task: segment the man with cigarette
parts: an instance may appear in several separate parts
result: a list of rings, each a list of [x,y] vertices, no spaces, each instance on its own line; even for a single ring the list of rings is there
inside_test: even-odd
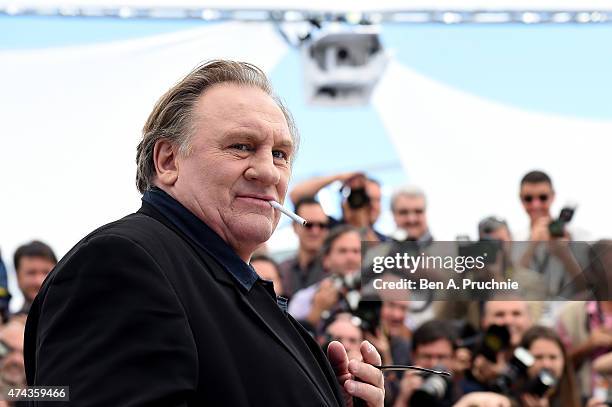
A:
[[[272,235],[281,214],[270,202],[283,203],[299,137],[290,115],[274,94],[264,74],[253,65],[229,61],[213,61],[198,67],[160,98],[145,125],[137,153],[137,187],[144,195],[140,211],[96,230],[76,245],[60,262],[47,279],[31,309],[25,336],[25,357],[28,385],[69,386],[71,406],[198,406],[205,405],[262,406],[351,405],[360,398],[367,406],[382,406],[384,397],[382,373],[372,365],[380,365],[380,356],[367,341],[360,348],[363,361],[349,360],[345,349],[338,341],[331,344],[326,356],[303,328],[286,312],[286,304],[275,296],[271,282],[260,279],[249,264],[252,253]]]

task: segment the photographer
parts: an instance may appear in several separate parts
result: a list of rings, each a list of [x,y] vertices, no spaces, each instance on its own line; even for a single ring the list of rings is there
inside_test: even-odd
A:
[[[334,311],[345,310],[352,308],[348,302],[359,293],[359,283],[361,260],[361,242],[359,233],[357,229],[348,225],[340,225],[331,230],[323,243],[322,252],[322,261],[323,267],[328,276],[319,282],[297,291],[289,303],[289,313],[296,319],[300,321],[306,321],[312,328],[316,329],[323,315]],[[360,298],[356,298],[354,308],[358,303]]]
[[[423,324],[414,332],[412,342],[412,359],[414,364],[421,367],[440,370],[453,371],[454,365],[454,354],[456,347],[456,336],[452,326],[448,321],[433,320]],[[400,392],[393,407],[420,406],[425,399],[430,407],[443,406],[451,406],[458,394],[452,382],[446,377],[435,375],[425,377],[418,373],[405,373],[400,385]],[[438,386],[431,386],[426,383],[432,380],[439,381]],[[432,391],[432,387],[438,389],[440,392]]]
[[[563,345],[558,335],[548,327],[534,326],[525,333],[520,345],[527,350],[533,357],[534,361],[527,371],[527,380],[520,398],[524,407],[577,407],[581,405],[574,372]],[[554,385],[546,385],[546,374],[554,377]]]
[[[532,320],[530,310],[527,302],[516,298],[504,297],[498,297],[484,303],[482,313],[481,327],[483,334],[478,348],[473,359],[471,369],[467,371],[460,385],[464,393],[479,391],[494,391],[499,389],[495,381],[503,374],[512,355],[512,351],[519,345],[525,332],[532,326]],[[489,335],[497,339],[485,339]],[[497,345],[494,347],[490,346],[491,342]]]
[[[469,247],[464,247],[464,251],[470,250],[469,255],[476,256],[483,252],[488,254],[484,269],[478,272],[474,279],[504,281],[508,279],[518,282],[523,296],[530,299],[539,300],[546,298],[545,280],[541,274],[522,266],[513,260],[512,255],[514,245],[509,227],[505,220],[495,216],[489,216],[482,219],[478,225],[479,242],[468,243]],[[438,318],[449,319],[464,319],[477,328],[481,323],[480,310],[475,301],[456,301],[452,302],[440,302],[436,304]],[[542,302],[532,301],[529,305],[529,312],[533,320],[537,320],[541,314],[543,306]],[[504,317],[508,314],[503,310],[499,311]],[[518,342],[519,338],[515,338],[515,346]],[[525,315],[521,311],[516,315]]]
[[[302,182],[295,186],[289,194],[292,202],[298,202],[302,197],[315,196],[322,189],[336,181],[342,182],[342,211],[343,217],[339,223],[352,225],[360,230],[363,240],[372,241],[383,241],[387,238],[373,228],[380,215],[382,195],[380,185],[376,180],[369,178],[364,174],[359,172],[351,172],[313,178]]]
[[[574,208],[564,208],[568,217],[564,222],[560,219],[554,220],[551,213],[551,207],[556,197],[551,178],[545,173],[541,171],[531,171],[524,176],[520,183],[520,198],[524,209],[530,220],[530,227],[529,234],[521,239],[529,242],[518,256],[520,265],[536,271],[543,276],[546,281],[545,287],[549,296],[566,295],[573,295],[584,288],[582,284],[575,286],[580,281],[581,269],[578,261],[586,260],[586,253],[581,246],[569,244],[577,239],[575,234],[570,232],[567,224],[573,215]],[[558,308],[555,303],[549,303],[545,310],[547,322],[551,322]]]

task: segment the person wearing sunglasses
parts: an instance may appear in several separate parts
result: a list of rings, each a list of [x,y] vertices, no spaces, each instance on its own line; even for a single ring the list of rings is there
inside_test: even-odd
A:
[[[562,236],[555,236],[551,234],[549,226],[553,220],[551,213],[551,207],[555,198],[555,192],[552,181],[549,175],[542,171],[535,170],[527,173],[520,182],[520,198],[524,209],[530,220],[529,236],[525,238],[527,242],[519,245],[517,257],[521,266],[537,271],[545,280],[544,285],[548,291],[547,298],[553,298],[561,295],[565,296],[572,295],[580,289],[573,288],[581,274],[581,269],[577,259],[581,255],[575,251],[577,246],[569,244],[573,237],[565,227]],[[543,313],[541,322],[551,324],[554,320],[554,316],[558,311],[560,302],[548,301],[543,308]]]
[[[295,203],[294,212],[309,222],[304,226],[293,223],[293,230],[300,241],[296,255],[282,262],[279,266],[284,290],[284,295],[291,298],[294,293],[321,280],[324,276],[321,260],[318,254],[329,231],[330,225],[330,220],[324,211],[320,203],[313,197],[302,197]]]
[[[548,225],[552,219],[551,216],[551,206],[554,201],[555,195],[551,178],[545,173],[541,171],[531,171],[522,178],[520,185],[520,198],[524,209],[530,220],[530,240],[550,240],[550,235],[548,232]]]

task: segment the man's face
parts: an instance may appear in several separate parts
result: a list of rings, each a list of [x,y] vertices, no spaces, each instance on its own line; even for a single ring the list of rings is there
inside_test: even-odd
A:
[[[360,344],[363,340],[363,336],[361,330],[350,322],[350,320],[344,319],[338,319],[329,326],[326,333],[329,335],[331,340],[336,340],[342,343],[347,352],[349,360],[356,359],[361,360]]]
[[[328,233],[329,221],[327,216],[319,204],[304,204],[299,207],[298,215],[308,221],[308,225],[304,226],[293,223],[294,232],[297,234],[300,244],[300,248],[309,252],[315,252],[320,249],[324,240]]]
[[[35,296],[37,295],[44,280],[55,265],[53,261],[42,257],[24,256],[19,261],[17,273],[17,277],[18,285],[26,300],[30,302],[34,300]]]
[[[520,190],[520,197],[524,208],[530,218],[531,222],[534,222],[538,218],[550,216],[550,208],[554,198],[554,193],[550,184],[546,182],[540,182],[538,183],[522,183]]]
[[[392,336],[400,336],[404,330],[404,324],[409,306],[409,301],[396,301],[390,300],[388,301],[384,301],[381,307],[380,321],[384,329]]]
[[[516,301],[487,301],[485,305],[482,325],[485,330],[492,325],[496,325],[507,326],[510,333],[512,346],[517,346],[520,342],[525,331],[531,327],[532,323],[528,310],[527,302],[518,300]]]
[[[428,230],[426,211],[424,198],[419,196],[410,196],[400,195],[395,202],[393,214],[395,222],[398,228],[402,229],[407,232],[409,237],[417,239],[421,237]]]
[[[269,205],[268,200],[284,201],[291,170],[290,162],[294,148],[287,123],[281,110],[269,95],[258,88],[227,83],[223,83],[207,89],[201,96],[194,109],[195,133],[191,139],[189,154],[179,154],[175,160],[178,177],[170,189],[174,197],[208,225],[244,259],[248,259],[255,248],[270,237],[279,220],[280,213]]]
[[[418,345],[415,350],[414,355],[414,361],[416,365],[426,368],[431,369],[439,367],[444,367],[447,369],[451,368],[453,364],[454,351],[451,342],[446,339],[440,339],[429,343]]]
[[[356,232],[348,232],[339,236],[332,244],[329,254],[326,255],[323,260],[323,267],[329,272],[344,275],[350,274],[359,270],[361,265],[361,243],[359,234]]]
[[[0,335],[0,340],[10,349],[6,349],[9,351],[0,361],[0,378],[3,382],[18,386],[26,384],[23,351],[23,346],[25,325],[25,321],[18,320],[10,321],[1,328]]]
[[[370,199],[370,224],[373,225],[377,220],[380,215],[381,209],[381,204],[382,194],[380,186],[376,183],[368,180],[365,187],[366,189],[366,193]]]

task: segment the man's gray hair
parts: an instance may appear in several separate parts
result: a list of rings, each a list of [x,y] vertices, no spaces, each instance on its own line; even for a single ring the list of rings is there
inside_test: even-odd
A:
[[[188,154],[190,149],[190,138],[195,132],[195,121],[193,115],[196,103],[204,91],[214,85],[222,83],[232,83],[244,86],[257,87],[270,96],[280,108],[287,122],[296,153],[299,145],[299,135],[292,115],[282,102],[274,93],[271,85],[264,72],[254,65],[248,63],[225,60],[213,60],[202,64],[197,67],[164,94],[156,103],[144,126],[142,138],[137,148],[136,162],[137,166],[136,183],[138,190],[142,193],[154,186],[153,182],[156,172],[153,157],[154,147],[157,141],[165,139],[178,146],[180,154]]]
[[[395,211],[396,201],[401,197],[418,198],[422,198],[424,202],[425,207],[427,206],[427,202],[425,194],[423,190],[419,187],[412,185],[406,185],[408,186],[403,186],[399,188],[394,191],[391,197],[391,208],[392,212]]]

